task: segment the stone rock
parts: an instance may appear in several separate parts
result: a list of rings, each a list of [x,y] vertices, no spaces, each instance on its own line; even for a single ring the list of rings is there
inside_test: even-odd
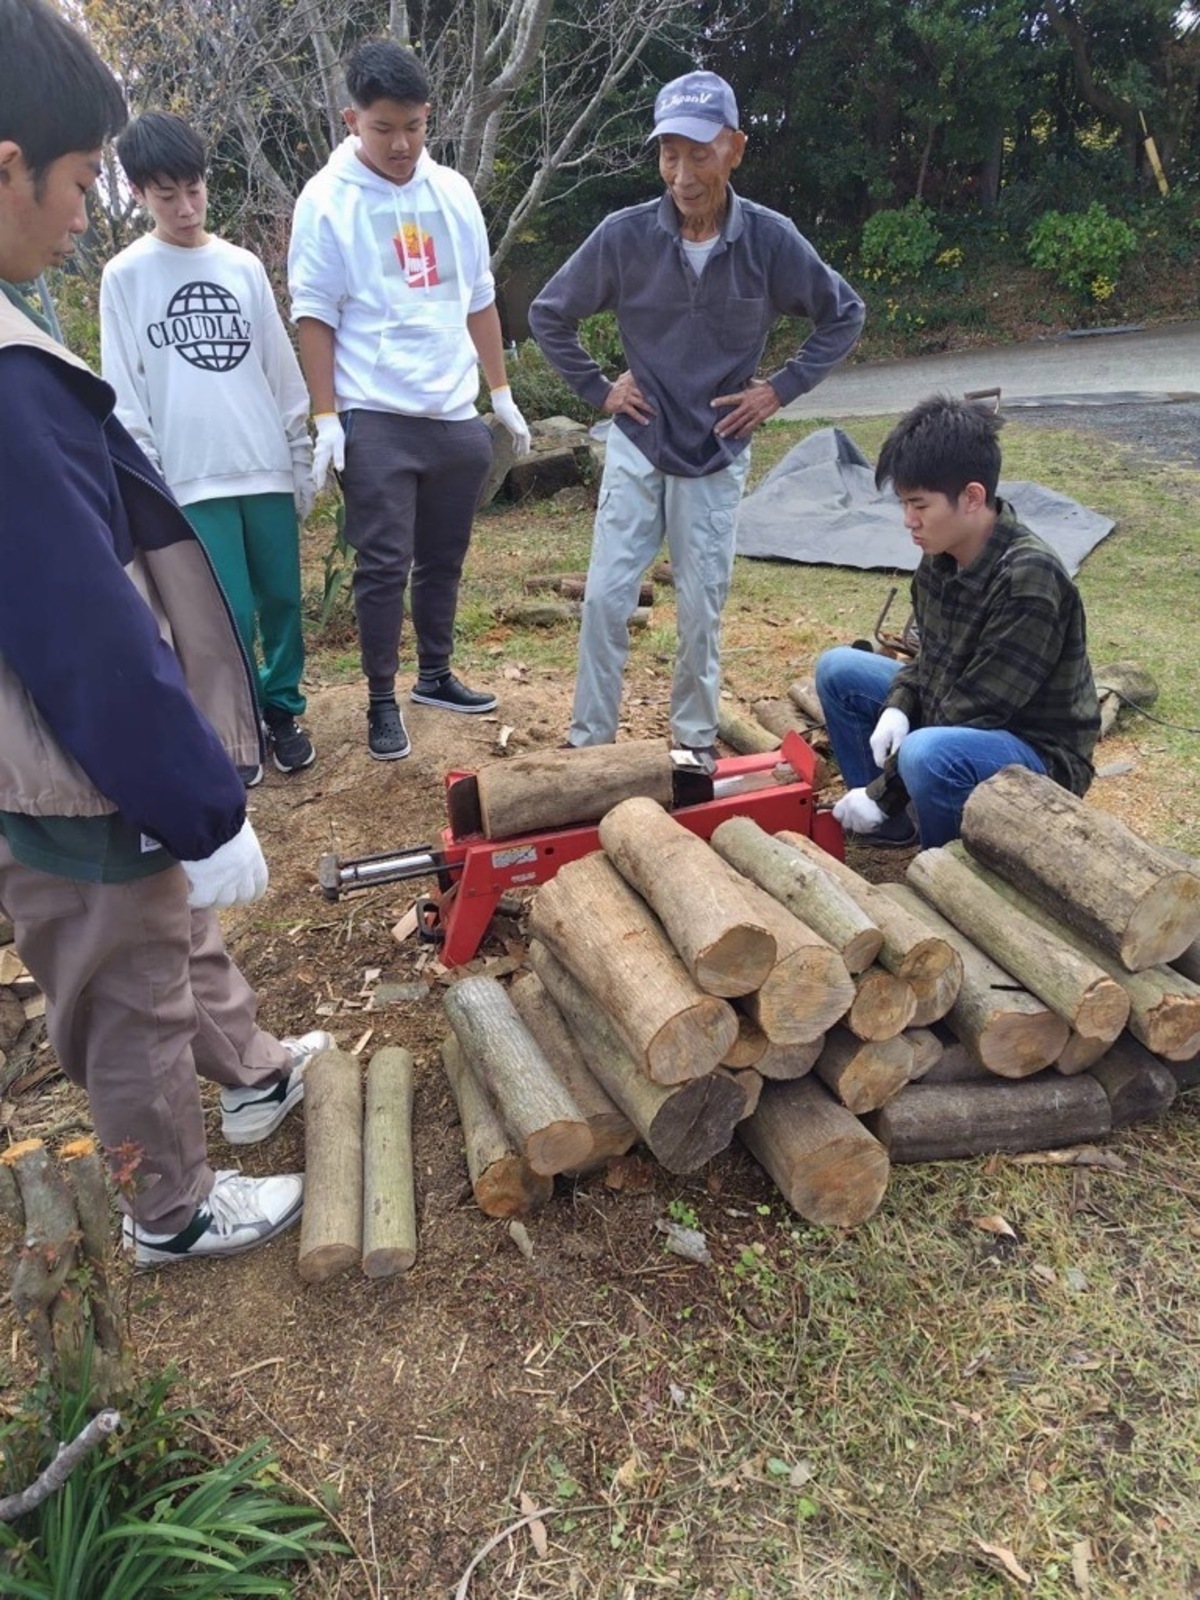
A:
[[[555,416],[537,421],[531,424],[531,434],[535,441],[541,439],[558,443],[564,443],[578,436],[586,437],[587,431],[586,426],[571,418],[560,416]]]
[[[552,497],[556,507],[565,512],[575,513],[590,510],[592,503],[591,495],[585,487],[580,485],[562,488]]]
[[[537,451],[513,464],[508,475],[509,492],[514,499],[536,498],[543,499],[554,497],[561,489],[583,485],[591,469],[590,456],[586,450],[577,451],[569,447],[558,447],[543,451]]]
[[[487,414],[484,419],[493,436],[493,461],[478,497],[476,509],[481,509],[491,503],[499,493],[516,459],[512,437],[507,428],[492,414]]]

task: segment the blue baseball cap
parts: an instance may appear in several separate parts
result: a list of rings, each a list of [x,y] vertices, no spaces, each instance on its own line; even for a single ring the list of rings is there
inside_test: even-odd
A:
[[[736,97],[730,85],[717,74],[706,71],[692,71],[662,86],[656,97],[654,109],[654,127],[646,142],[663,135],[676,135],[703,143],[711,142],[724,127],[738,129],[739,119]]]

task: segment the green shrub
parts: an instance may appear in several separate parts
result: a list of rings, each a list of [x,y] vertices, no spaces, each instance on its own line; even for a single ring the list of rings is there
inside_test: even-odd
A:
[[[921,201],[912,200],[902,208],[876,212],[863,226],[859,253],[865,275],[870,279],[896,282],[918,278],[935,258],[941,236],[934,223],[934,215]]]
[[[1114,293],[1123,263],[1138,248],[1138,236],[1128,224],[1110,214],[1100,202],[1094,200],[1085,212],[1063,213],[1052,211],[1044,213],[1029,231],[1028,256],[1031,264],[1052,274],[1059,285],[1082,299],[1102,304]]]
[[[508,374],[513,396],[527,421],[532,422],[552,416],[566,416],[586,425],[594,424],[598,415],[596,409],[573,392],[549,364],[534,340],[530,339],[523,343],[509,365]],[[625,369],[626,363],[615,316],[611,313],[602,313],[583,320],[580,327],[581,341],[609,379],[614,379]]]

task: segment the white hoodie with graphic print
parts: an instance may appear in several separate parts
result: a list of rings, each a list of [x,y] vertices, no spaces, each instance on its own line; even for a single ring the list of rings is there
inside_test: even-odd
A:
[[[289,283],[292,319],[313,318],[335,329],[335,396],[338,411],[357,408],[458,422],[473,417],[480,383],[477,352],[467,330],[467,315],[486,309],[496,297],[483,214],[466,179],[422,153],[411,179],[400,186],[376,174],[358,157],[359,141],[352,135],[334,151],[325,167],[309,181],[296,203],[289,254]]]

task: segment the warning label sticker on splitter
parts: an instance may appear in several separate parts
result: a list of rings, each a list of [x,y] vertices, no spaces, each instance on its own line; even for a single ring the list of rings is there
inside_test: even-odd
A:
[[[535,863],[537,859],[537,851],[535,846],[522,846],[494,852],[492,856],[492,864],[495,869],[503,869],[525,863]]]

